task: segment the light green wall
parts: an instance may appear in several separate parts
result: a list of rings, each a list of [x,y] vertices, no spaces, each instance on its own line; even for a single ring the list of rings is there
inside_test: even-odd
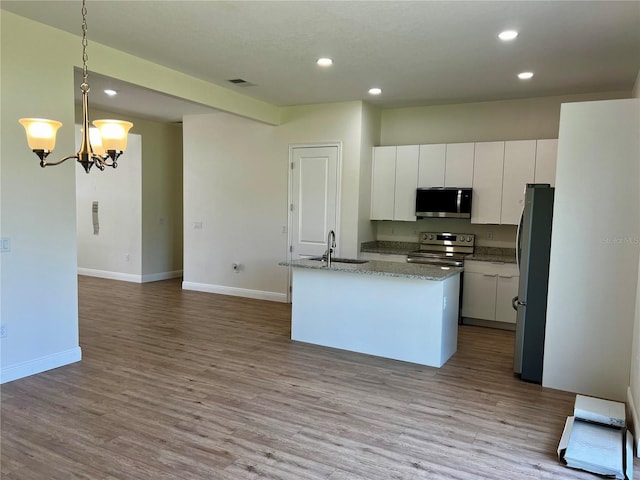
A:
[[[361,132],[361,149],[360,172],[359,199],[358,222],[358,227],[357,232],[358,236],[357,243],[358,248],[361,243],[373,240],[375,235],[373,224],[369,219],[370,215],[372,155],[372,149],[374,145],[378,145],[380,141],[380,132],[381,110],[367,103],[362,103],[362,109]]]
[[[225,112],[273,125],[278,125],[281,121],[281,108],[208,82],[162,66],[154,63],[96,43],[90,43],[90,70],[94,72],[174,96],[210,106]]]
[[[1,305],[1,323],[7,327],[7,337],[0,339],[2,382],[27,375],[79,359],[76,260],[75,182],[75,164],[71,161],[58,166],[41,169],[37,158],[28,148],[24,130],[17,120],[22,117],[48,117],[63,121],[52,160],[74,153],[73,56],[77,56],[77,39],[48,27],[32,24],[0,9],[1,84],[0,165],[1,176],[0,195],[0,235],[11,240],[11,251],[0,253],[1,273],[0,287]]]
[[[606,93],[557,96],[487,102],[393,109],[382,110],[381,145],[393,145],[470,142],[530,139],[557,138],[561,104],[567,102],[613,99],[628,97],[628,92],[612,92]]]

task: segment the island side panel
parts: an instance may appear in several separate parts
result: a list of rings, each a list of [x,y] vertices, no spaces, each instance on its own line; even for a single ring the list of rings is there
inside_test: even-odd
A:
[[[457,300],[448,300],[444,309],[445,289],[452,292],[459,283],[459,274],[442,281],[357,274],[316,269],[293,268],[292,339],[327,346],[426,365],[440,367],[455,350],[457,339]]]
[[[440,366],[444,364],[457,350],[458,323],[459,315],[460,275],[458,274],[448,278],[441,282],[443,285],[443,294],[444,298],[443,307],[443,321]]]

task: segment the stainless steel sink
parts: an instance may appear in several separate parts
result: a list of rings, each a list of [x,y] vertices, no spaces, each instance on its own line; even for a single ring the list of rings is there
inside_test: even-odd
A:
[[[361,264],[368,263],[368,260],[357,259],[353,259],[337,257],[332,257],[330,261],[338,263],[357,264]],[[318,261],[322,261],[324,257],[310,257],[312,258],[308,258],[308,260]]]

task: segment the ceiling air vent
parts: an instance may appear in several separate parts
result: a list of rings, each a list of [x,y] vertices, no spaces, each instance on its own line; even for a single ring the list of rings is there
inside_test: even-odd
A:
[[[245,80],[240,78],[235,78],[237,79],[231,79],[227,81],[237,86],[242,87],[255,86],[255,84],[253,84]]]

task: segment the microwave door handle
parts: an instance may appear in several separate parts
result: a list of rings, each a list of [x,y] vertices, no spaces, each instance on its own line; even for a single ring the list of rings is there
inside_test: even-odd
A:
[[[460,214],[461,214],[461,210],[462,194],[462,190],[460,189],[458,189],[457,194],[457,202],[456,200],[457,206],[457,213]]]

